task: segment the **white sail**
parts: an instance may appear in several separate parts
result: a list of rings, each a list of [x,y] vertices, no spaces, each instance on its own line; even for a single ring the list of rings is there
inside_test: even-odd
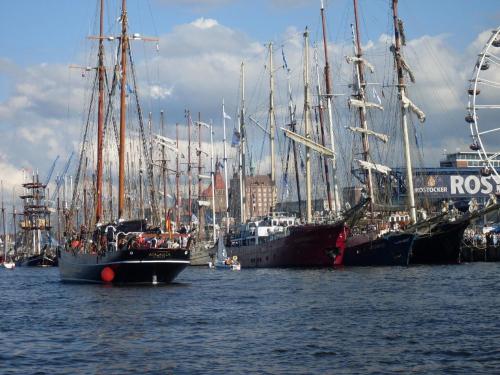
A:
[[[371,64],[366,60],[362,58],[358,57],[350,56],[346,56],[346,61],[349,63],[362,63],[366,66],[368,67],[372,74],[375,70],[373,65]]]
[[[369,129],[366,129],[358,127],[348,127],[348,129],[354,132],[357,132],[373,136],[377,138],[382,141],[382,142],[387,143],[389,137],[385,134],[375,132]]]
[[[374,170],[381,173],[385,174],[389,174],[390,170],[392,169],[388,167],[383,165],[370,162],[361,160],[356,160],[360,165],[363,169],[367,169]]]
[[[334,159],[335,155],[331,150],[303,136],[293,132],[284,128],[280,128],[286,133],[286,135],[296,142],[300,143],[310,148],[328,158]]]
[[[365,109],[373,108],[381,110],[385,109],[380,105],[376,103],[364,101],[352,98],[351,98],[349,99],[348,100],[348,104],[350,107],[367,108]]]
[[[402,91],[402,97],[401,99],[403,104],[405,108],[409,108],[411,111],[415,113],[421,123],[425,122],[426,116],[424,112],[418,107],[407,97],[406,96],[404,91]]]

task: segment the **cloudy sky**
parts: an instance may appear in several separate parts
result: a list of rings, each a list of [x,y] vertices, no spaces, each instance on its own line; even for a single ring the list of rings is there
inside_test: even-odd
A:
[[[305,27],[309,27],[312,44],[320,40],[319,0],[129,0],[130,32],[159,38],[159,44],[136,42],[134,49],[145,111],[158,115],[160,108],[167,112],[167,124],[185,123],[184,110],[189,109],[194,113],[201,112],[203,121],[213,120],[220,138],[220,104],[224,97],[227,111],[233,118],[237,110],[240,65],[243,60],[247,67],[247,112],[264,122],[267,98],[266,43],[273,42],[275,46],[275,64],[283,65],[281,50],[285,52],[291,71],[291,83],[297,100],[301,100],[302,33]],[[0,4],[0,28],[2,36],[0,55],[0,177],[8,190],[22,181],[21,169],[38,170],[43,177],[55,158],[61,156],[56,172],[71,152],[77,149],[84,117],[84,100],[88,94],[82,71],[70,65],[95,66],[95,44],[86,37],[97,32],[97,0],[17,0]],[[470,142],[469,131],[463,119],[467,102],[466,89],[478,54],[492,30],[500,24],[499,0],[419,0],[400,0],[400,17],[404,19],[407,42],[406,57],[417,78],[417,83],[411,90],[412,98],[427,114],[428,120],[418,131],[424,150],[424,158],[426,166],[437,166],[443,150],[454,151],[458,148],[465,150]],[[377,74],[370,79],[383,85],[392,66],[386,52],[392,31],[389,0],[360,0],[362,39],[368,60],[377,65]],[[349,71],[344,56],[351,53],[350,26],[353,16],[351,0],[325,0],[335,93],[348,94]],[[107,0],[106,30],[111,34],[117,31],[119,7],[117,0]],[[286,73],[277,71],[277,108],[286,108]],[[269,160],[258,144],[253,151],[255,159],[262,158],[265,166]],[[344,106],[346,99],[336,98],[337,106]],[[383,89],[381,85],[376,93],[381,96]]]

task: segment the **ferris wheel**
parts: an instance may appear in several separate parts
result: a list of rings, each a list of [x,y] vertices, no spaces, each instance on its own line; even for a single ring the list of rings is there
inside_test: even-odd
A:
[[[468,99],[467,114],[465,118],[466,122],[470,125],[472,140],[470,147],[471,151],[477,151],[480,157],[481,175],[484,176],[496,175],[499,179],[500,165],[500,27],[493,31],[491,36],[478,56],[468,90]]]

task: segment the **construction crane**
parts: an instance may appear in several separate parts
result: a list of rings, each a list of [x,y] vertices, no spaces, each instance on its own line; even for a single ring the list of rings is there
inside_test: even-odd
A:
[[[63,183],[65,175],[66,175],[68,170],[71,163],[72,158],[74,154],[74,152],[72,152],[65,165],[60,175],[58,175],[55,182],[56,182],[56,186],[53,193],[51,197],[51,201],[54,201],[58,193],[60,187]]]
[[[44,185],[48,185],[52,176],[54,170],[57,162],[59,158],[59,154],[55,159],[53,163],[52,164],[51,168],[50,168],[45,181],[44,184]]]

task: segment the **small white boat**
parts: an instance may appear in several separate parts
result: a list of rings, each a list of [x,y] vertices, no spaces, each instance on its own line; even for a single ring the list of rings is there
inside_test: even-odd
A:
[[[15,263],[11,261],[7,261],[9,262],[4,262],[3,265],[6,269],[14,269],[15,267]]]
[[[227,253],[223,241],[222,237],[219,237],[216,258],[214,262],[209,262],[208,264],[210,269],[222,269],[241,270],[241,265],[238,260],[237,256],[233,256],[232,258],[227,256]]]

